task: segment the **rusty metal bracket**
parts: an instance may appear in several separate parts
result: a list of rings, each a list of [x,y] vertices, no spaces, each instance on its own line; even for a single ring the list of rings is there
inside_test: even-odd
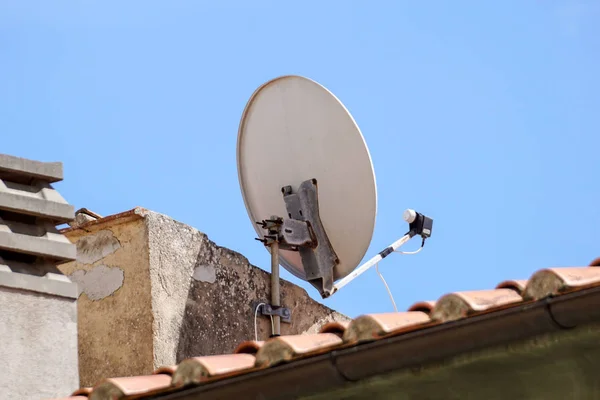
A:
[[[323,298],[329,297],[333,293],[334,269],[339,260],[329,240],[321,221],[319,212],[317,179],[310,179],[301,183],[296,193],[292,193],[291,186],[282,187],[282,191],[288,214],[291,220],[306,223],[311,238],[310,245],[297,246],[300,254],[307,281],[317,289]],[[307,235],[303,231],[301,235]]]
[[[261,314],[265,316],[279,316],[282,322],[291,323],[291,312],[289,308],[284,307],[280,307],[276,308],[268,304],[261,306]]]
[[[316,245],[316,239],[315,234],[308,222],[294,219],[284,219],[277,217],[271,217],[273,218],[255,222],[268,233],[261,238],[254,239],[262,242],[265,246],[270,247],[275,241],[279,242],[279,248],[285,250],[298,251],[300,247],[314,248]]]
[[[299,251],[307,281],[317,289],[323,298],[329,297],[334,291],[334,268],[339,262],[338,256],[333,249],[320,218],[318,198],[317,179],[310,179],[301,183],[296,193],[293,193],[292,186],[286,186],[281,189],[289,218],[274,216],[255,223],[267,232],[263,237],[255,239],[261,241],[265,246],[270,248],[272,273],[271,281],[272,301],[272,307],[269,315],[275,317],[275,329],[274,335],[278,333],[278,316],[283,319],[290,318],[289,314],[280,314],[279,301],[279,250]]]

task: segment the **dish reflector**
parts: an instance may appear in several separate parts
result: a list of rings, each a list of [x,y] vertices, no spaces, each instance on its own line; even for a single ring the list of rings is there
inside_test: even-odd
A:
[[[359,128],[346,108],[332,93],[318,83],[300,76],[283,76],[267,82],[255,91],[246,106],[241,119],[237,142],[237,159],[238,175],[243,198],[250,218],[259,237],[263,239],[264,233],[254,222],[268,219],[272,216],[288,217],[285,203],[282,195],[282,188],[290,185],[295,192],[303,181],[316,179],[318,187],[318,201],[321,221],[332,246],[339,259],[333,275],[335,280],[345,277],[356,268],[366,253],[373,235],[377,210],[376,182],[370,154]],[[299,252],[287,250],[279,250],[281,265],[298,278],[307,280]]]

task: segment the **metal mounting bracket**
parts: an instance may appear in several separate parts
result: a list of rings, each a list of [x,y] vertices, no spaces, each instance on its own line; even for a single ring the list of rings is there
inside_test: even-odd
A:
[[[291,312],[289,308],[283,307],[274,308],[272,305],[267,304],[261,306],[261,314],[265,316],[279,316],[282,322],[291,323]]]
[[[298,251],[301,257],[303,268],[306,275],[306,280],[316,288],[323,298],[329,297],[334,291],[334,269],[339,260],[329,240],[321,221],[319,211],[317,183],[316,179],[311,179],[300,183],[297,193],[293,193],[291,186],[282,187],[282,192],[289,218],[282,218],[275,216],[265,220],[255,222],[267,232],[262,239],[258,238],[264,245],[271,248],[276,244],[279,249],[294,251]]]
[[[334,274],[334,267],[340,262],[329,240],[321,221],[319,212],[317,179],[310,179],[301,183],[296,193],[292,193],[291,185],[283,187],[282,191],[289,218],[283,221],[295,221],[288,223],[288,228],[297,228],[291,232],[286,232],[291,236],[296,239],[296,243],[309,236],[311,240],[305,240],[306,243],[297,247],[300,254],[307,281],[313,285],[325,299],[333,292]],[[307,225],[307,231],[301,230],[302,226],[301,222]]]
[[[267,233],[261,238],[256,238],[266,246],[270,248],[271,258],[271,304],[262,307],[261,313],[273,317],[273,335],[278,336],[280,332],[280,321],[291,323],[291,310],[280,306],[279,265],[279,249],[299,252],[307,281],[317,289],[323,298],[329,297],[334,291],[334,269],[339,260],[331,245],[321,221],[319,212],[317,182],[315,178],[300,183],[297,193],[292,193],[292,186],[286,186],[281,189],[289,218],[282,218],[278,216],[272,216],[268,219],[255,222]]]

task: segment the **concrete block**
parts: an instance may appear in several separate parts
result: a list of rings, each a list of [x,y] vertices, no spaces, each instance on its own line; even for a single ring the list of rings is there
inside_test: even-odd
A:
[[[23,260],[7,259],[0,256],[0,271],[9,271],[17,273],[26,274],[37,276],[44,276],[49,273],[54,274],[62,274],[55,263],[56,262],[39,257],[32,260]]]
[[[76,259],[76,246],[69,241],[66,237],[59,233],[51,223],[47,223],[43,225],[30,225],[19,222],[6,220],[0,218],[0,249],[19,253],[23,253],[52,259],[59,262],[70,261]]]
[[[73,299],[78,299],[78,291],[77,284],[69,280],[67,276],[56,274],[48,273],[43,277],[13,272],[7,267],[0,265],[0,286],[17,289],[63,297]]]
[[[63,180],[63,167],[61,162],[41,162],[8,155],[4,154],[0,154],[0,172],[5,172],[17,176],[34,178],[46,181],[51,183]]]
[[[79,385],[77,331],[77,304],[74,299],[46,294],[42,295],[26,290],[0,286],[0,303],[2,307],[0,314],[0,336],[2,340],[0,347],[0,367],[3,372],[0,376],[0,399],[49,399],[69,396]]]
[[[0,209],[18,213],[36,216],[51,220],[58,224],[72,221],[74,218],[74,207],[68,204],[60,194],[47,183],[38,181],[31,185],[14,183],[0,179]]]

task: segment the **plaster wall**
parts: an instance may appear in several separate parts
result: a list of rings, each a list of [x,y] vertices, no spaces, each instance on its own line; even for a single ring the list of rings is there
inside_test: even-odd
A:
[[[107,377],[150,374],[153,369],[152,313],[148,267],[148,248],[147,233],[144,221],[138,218],[124,223],[119,223],[94,229],[89,232],[77,230],[66,234],[77,246],[77,261],[59,265],[60,270],[79,286],[78,306],[79,314],[78,326],[79,342],[79,369],[81,382],[73,387],[93,385]]]
[[[0,375],[0,398],[28,399],[35,398],[48,398],[68,396],[79,383],[77,365],[77,306],[73,299],[0,286],[0,303],[2,307],[0,314],[0,370],[5,372]]]

